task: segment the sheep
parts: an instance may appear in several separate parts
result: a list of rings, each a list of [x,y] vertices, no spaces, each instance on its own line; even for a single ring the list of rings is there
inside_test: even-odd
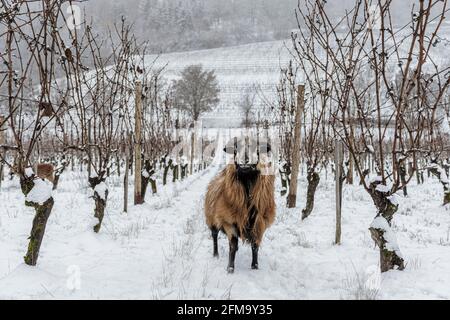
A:
[[[275,218],[274,179],[274,174],[268,175],[266,171],[267,165],[263,163],[261,156],[265,156],[270,150],[270,144],[262,145],[256,143],[256,163],[250,163],[249,152],[249,146],[246,141],[244,153],[235,138],[234,147],[226,147],[223,151],[234,154],[234,163],[228,165],[209,183],[205,199],[205,211],[206,223],[211,231],[213,242],[213,256],[218,258],[218,244],[217,240],[219,231],[225,232],[229,241],[229,260],[227,269],[228,273],[233,273],[235,256],[238,249],[238,238],[251,244],[252,252],[252,269],[258,269],[258,251],[264,232],[273,222]]]

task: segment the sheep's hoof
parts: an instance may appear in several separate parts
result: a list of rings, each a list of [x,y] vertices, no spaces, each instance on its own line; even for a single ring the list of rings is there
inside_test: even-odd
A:
[[[215,253],[214,252],[213,257],[218,258],[219,258],[219,254],[217,253]]]
[[[250,267],[254,270],[258,270],[258,264],[255,264]]]
[[[235,273],[234,272],[234,267],[228,267],[227,270],[229,274]]]

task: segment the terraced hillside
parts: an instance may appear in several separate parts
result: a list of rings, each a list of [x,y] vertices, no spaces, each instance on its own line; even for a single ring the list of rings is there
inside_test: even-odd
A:
[[[220,104],[214,111],[204,117],[204,124],[216,127],[223,127],[238,126],[241,122],[242,116],[238,106],[239,101],[249,88],[255,88],[257,93],[255,104],[260,107],[267,100],[274,101],[276,89],[280,74],[280,66],[286,66],[292,56],[289,49],[292,48],[291,39],[281,41],[275,41],[255,43],[240,46],[164,54],[159,56],[153,54],[145,58],[148,63],[156,61],[154,66],[156,70],[165,66],[163,74],[169,80],[176,79],[185,67],[192,64],[201,64],[207,69],[215,69],[221,88]],[[445,54],[450,44],[448,37],[450,30],[450,22],[446,22],[441,28],[441,36],[439,44],[439,50],[432,53],[433,60],[439,65],[449,65],[449,57]],[[393,72],[397,63],[397,59],[392,59]],[[409,42],[405,42],[403,50],[407,51]],[[397,31],[408,34],[409,29],[404,29]]]
[[[256,43],[233,47],[164,54],[159,56],[147,56],[145,61],[152,62],[156,59],[154,67],[156,69],[166,66],[162,75],[169,80],[176,79],[185,67],[192,64],[202,64],[205,69],[215,69],[221,90],[220,97],[221,101],[218,107],[212,112],[204,117],[204,123],[213,126],[220,126],[224,125],[231,126],[240,124],[242,118],[238,105],[239,101],[248,89],[255,88],[257,93],[255,104],[260,107],[265,99],[272,99],[275,93],[276,85],[279,79],[280,66],[286,65],[291,57],[289,52],[290,40],[276,41]]]

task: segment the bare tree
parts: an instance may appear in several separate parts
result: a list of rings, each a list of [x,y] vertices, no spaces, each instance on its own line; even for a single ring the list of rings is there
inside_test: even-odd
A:
[[[254,120],[254,115],[253,115],[255,103],[255,93],[250,89],[245,92],[245,93],[241,99],[238,103],[238,105],[243,115],[243,120],[242,124],[245,128],[249,128]]]
[[[192,65],[187,67],[182,71],[180,79],[174,83],[175,104],[178,108],[190,115],[192,121],[198,121],[201,115],[206,112],[211,111],[219,102],[219,95],[220,91],[214,70],[208,71],[203,70],[202,65]]]

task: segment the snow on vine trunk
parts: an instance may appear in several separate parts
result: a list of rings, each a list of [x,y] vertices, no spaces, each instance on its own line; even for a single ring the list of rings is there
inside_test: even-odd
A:
[[[98,219],[98,223],[94,226],[94,230],[97,234],[100,230],[104,216],[104,214],[108,197],[108,192],[109,194],[108,188],[105,182],[105,178],[103,178],[104,172],[100,176],[96,175],[92,175],[89,179],[89,183],[93,191],[93,197],[95,204],[94,217]]]
[[[391,194],[391,188],[383,184],[378,177],[370,180],[369,189],[368,191],[374,203],[378,210],[378,213],[369,228],[372,238],[377,245],[380,251],[380,268],[382,273],[396,268],[402,271],[405,267],[404,260],[399,248],[396,237],[391,227],[391,223],[393,216],[397,211],[399,206],[396,194]]]
[[[36,178],[32,169],[31,168],[27,168],[20,180],[20,183],[22,191],[25,196],[25,205],[34,208],[36,213],[34,218],[31,233],[30,231],[29,242],[27,252],[24,257],[24,261],[27,265],[34,266],[37,264],[39,253],[46,227],[47,222],[53,208],[54,202],[52,194],[53,184],[47,180]]]
[[[31,203],[35,203],[39,205],[42,205],[48,200],[52,197],[53,190],[53,186],[52,183],[47,180],[37,179],[35,180],[34,181],[34,186],[26,196],[26,201]]]

